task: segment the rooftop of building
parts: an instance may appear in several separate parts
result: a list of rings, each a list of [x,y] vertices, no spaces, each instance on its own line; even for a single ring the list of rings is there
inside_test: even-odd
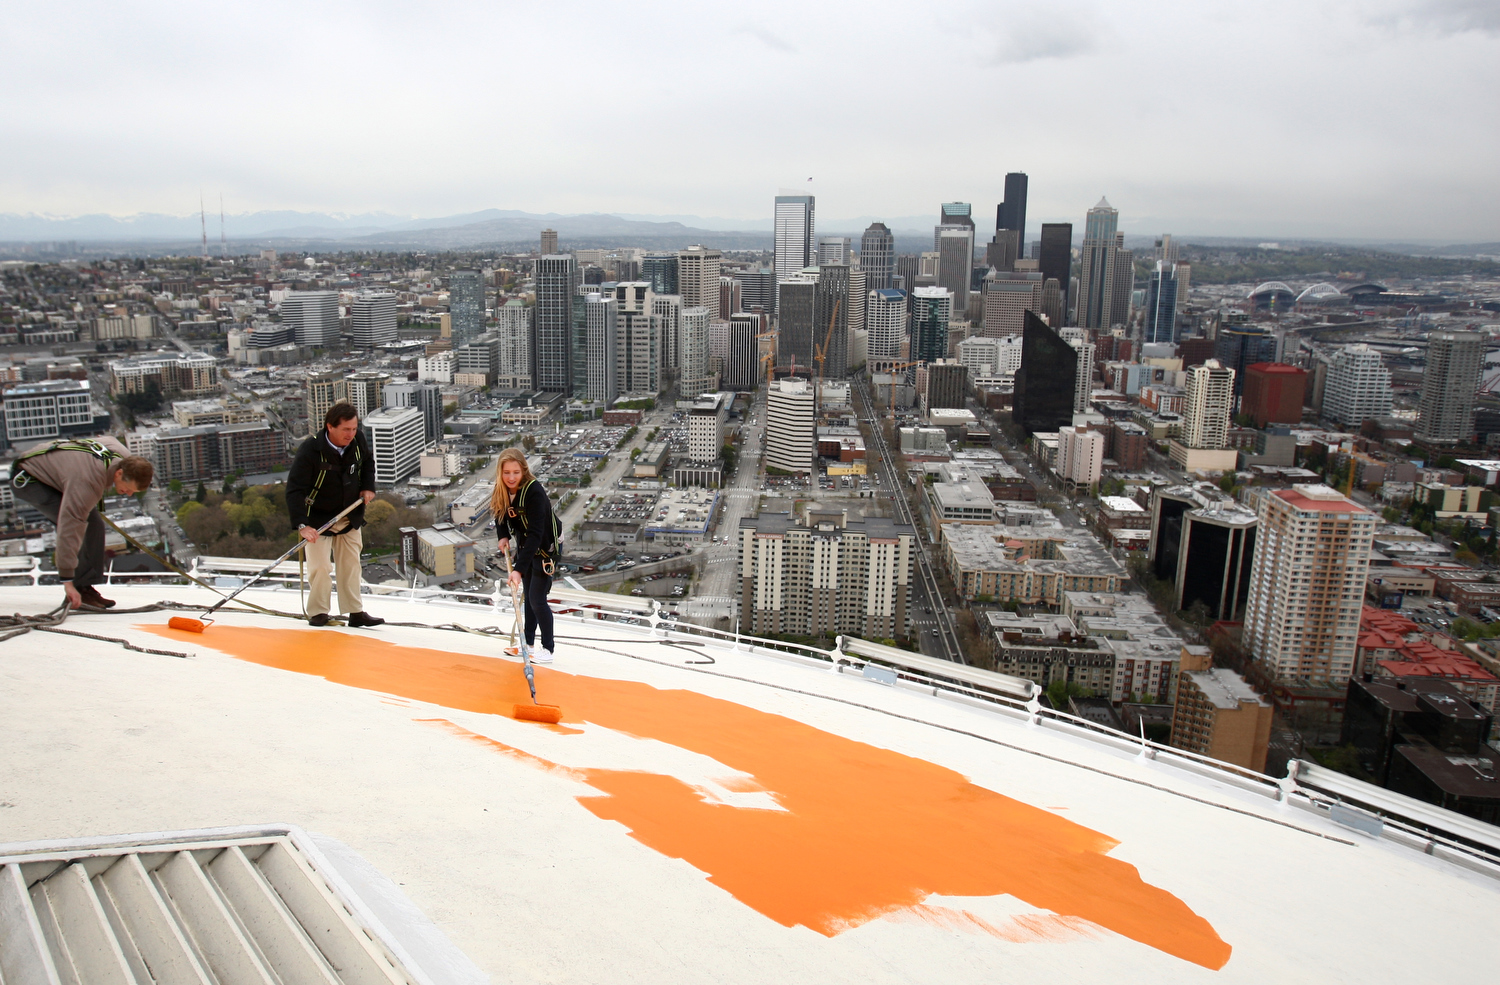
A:
[[[1118,496],[1101,496],[1100,501],[1105,509],[1121,513],[1140,513],[1145,512],[1144,508],[1134,500],[1128,497]]]
[[[479,607],[442,593],[369,599],[388,622],[377,630],[319,629],[231,605],[203,635],[173,632],[155,603],[203,604],[207,592],[192,586],[111,586],[121,610],[70,618],[67,646],[41,631],[5,641],[0,733],[26,756],[0,758],[7,839],[26,842],[283,822],[309,830],[335,885],[380,889],[354,917],[389,930],[403,914],[422,930],[401,949],[433,983],[560,979],[662,982],[816,980],[991,982],[998,976],[1043,982],[1119,976],[1168,983],[1201,981],[1206,968],[1248,980],[1473,979],[1491,969],[1489,915],[1500,901],[1500,882],[1450,861],[1459,850],[1365,836],[1329,819],[1330,796],[1296,778],[1282,785],[1172,749],[1148,745],[1023,701],[979,697],[954,683],[897,688],[881,684],[882,648],[852,643],[835,655],[721,640],[668,627],[633,599],[560,594],[558,663],[536,669],[538,697],[563,709],[555,728],[514,720],[511,705],[529,701],[519,664],[494,637],[452,630],[511,623],[507,600]],[[9,613],[41,613],[56,602],[57,589],[2,586],[0,604]],[[1402,809],[1464,830],[1465,819],[1358,784]],[[646,612],[646,626],[594,619],[582,600]],[[252,588],[243,598],[276,610],[295,606],[295,593]],[[1388,933],[1390,886],[1401,886],[1404,935]],[[907,851],[913,831],[943,832]]]
[[[1288,489],[1273,490],[1270,494],[1281,499],[1298,510],[1333,512],[1368,515],[1369,511],[1327,485],[1314,483],[1312,484],[1297,484]]]
[[[1021,573],[1026,571],[1124,577],[1125,573],[1119,562],[1086,530],[1064,526],[1053,519],[1053,523],[1018,526],[1005,522],[992,526],[973,524],[950,524],[943,527],[944,540],[961,569],[975,569]],[[1007,554],[1007,544],[1014,540],[1024,545],[1042,541],[1054,541],[1059,557],[1052,559],[1039,559],[1024,555],[1020,560]]]
[[[422,540],[435,547],[442,546],[463,546],[475,544],[473,539],[465,535],[451,523],[440,523],[426,528],[422,528],[417,531],[417,536]]]
[[[1184,675],[1190,677],[1204,697],[1217,708],[1227,710],[1238,709],[1245,701],[1261,707],[1269,707],[1269,702],[1251,687],[1239,674],[1224,668],[1214,668],[1206,671],[1189,671]]]
[[[1482,746],[1478,755],[1458,754],[1434,748],[1412,744],[1402,744],[1395,748],[1395,755],[1404,757],[1417,767],[1424,775],[1446,793],[1453,796],[1483,800],[1500,800],[1500,778],[1496,772],[1496,760],[1500,755],[1487,746]]]

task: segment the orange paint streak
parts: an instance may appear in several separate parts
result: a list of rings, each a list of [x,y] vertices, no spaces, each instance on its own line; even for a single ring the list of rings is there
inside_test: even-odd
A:
[[[642,683],[575,676],[547,667],[535,672],[540,700],[561,704],[565,721],[586,722],[679,746],[753,776],[786,810],[749,810],[707,802],[688,785],[667,775],[600,769],[577,770],[601,794],[578,798],[597,817],[621,822],[638,841],[667,856],[685,860],[743,903],[787,927],[801,925],[830,936],[884,915],[914,908],[930,895],[961,897],[1007,894],[1072,921],[1085,921],[1212,970],[1224,966],[1232,949],[1176,896],[1143,882],[1134,866],[1106,855],[1119,842],[1091,829],[973,784],[952,769],[824,732],[806,724],[691,691],[658,689]],[[205,636],[142,625],[141,630],[210,645],[247,661],[323,677],[329,681],[462,710],[508,716],[512,703],[529,699],[520,664],[462,653],[405,647],[355,634],[216,626]]]
[[[969,911],[920,904],[891,916],[895,921],[923,923],[958,932],[982,933],[1015,943],[1058,942],[1082,939],[1097,939],[1100,935],[1096,926],[1080,918],[1059,916],[1051,914],[1023,914],[1010,917],[998,924],[985,919]]]

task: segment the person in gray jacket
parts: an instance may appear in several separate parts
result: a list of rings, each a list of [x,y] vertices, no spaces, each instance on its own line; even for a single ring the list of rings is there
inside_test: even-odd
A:
[[[11,481],[14,495],[34,506],[56,526],[55,561],[70,607],[112,608],[116,602],[102,597],[93,586],[104,578],[105,544],[104,523],[97,507],[111,486],[118,495],[133,495],[148,488],[155,472],[150,460],[132,455],[112,436],[81,439],[62,439],[44,444],[21,455],[13,466]]]

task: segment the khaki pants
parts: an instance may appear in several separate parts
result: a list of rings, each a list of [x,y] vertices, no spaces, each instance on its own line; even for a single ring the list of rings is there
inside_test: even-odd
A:
[[[312,616],[330,612],[331,586],[336,573],[340,610],[345,616],[363,610],[360,592],[361,572],[362,533],[359,528],[332,536],[325,534],[305,547],[309,574],[308,579],[310,589],[306,614]],[[335,531],[347,528],[348,522],[346,518],[333,527]]]

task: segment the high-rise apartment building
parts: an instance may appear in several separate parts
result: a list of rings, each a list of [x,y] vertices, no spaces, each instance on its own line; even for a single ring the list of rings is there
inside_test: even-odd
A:
[[[658,325],[662,372],[674,372],[680,370],[682,363],[682,336],[681,331],[682,305],[680,296],[656,294],[653,287],[651,313],[656,316]]]
[[[737,278],[721,275],[719,282],[720,299],[719,304],[720,319],[727,319],[731,314],[744,310],[742,300],[742,282]]]
[[[1088,333],[1081,329],[1071,327],[1061,329],[1059,334],[1077,352],[1077,360],[1074,378],[1074,399],[1073,412],[1077,414],[1087,412],[1091,400],[1096,344],[1088,340]]]
[[[613,293],[617,305],[616,370],[617,385],[622,393],[654,395],[661,390],[662,346],[659,320],[654,314],[654,296],[648,281],[615,283]]]
[[[1106,437],[1103,432],[1080,427],[1064,426],[1059,431],[1057,470],[1059,476],[1076,488],[1095,489],[1101,477]]]
[[[1475,431],[1474,410],[1476,393],[1484,360],[1484,337],[1478,333],[1458,331],[1434,331],[1429,334],[1427,360],[1424,371],[1419,403],[1420,418],[1414,436],[1419,441],[1439,445],[1451,445],[1472,440]]]
[[[894,286],[895,266],[896,255],[893,235],[883,222],[873,222],[864,232],[861,239],[860,264],[867,278],[867,287],[871,290],[887,289]]]
[[[720,393],[704,394],[696,400],[686,416],[688,429],[688,456],[691,461],[699,463],[713,463],[721,458],[729,397]]]
[[[501,306],[498,312],[497,336],[499,340],[499,354],[496,375],[496,385],[504,389],[528,389],[532,387],[531,346],[533,309],[518,299],[511,299]]]
[[[588,337],[587,350],[587,387],[583,395],[589,400],[602,402],[609,407],[619,395],[618,360],[618,305],[613,293],[608,295],[594,294],[587,295],[584,306]]]
[[[680,309],[680,324],[679,389],[683,396],[695,396],[705,391],[709,387],[710,379],[709,359],[710,355],[709,336],[710,319],[708,309],[701,306]]]
[[[337,371],[309,372],[304,384],[304,405],[309,434],[316,434],[323,424],[327,411],[340,399],[339,392],[343,374]]]
[[[1061,311],[1066,312],[1069,306],[1068,294],[1072,275],[1072,223],[1044,223],[1041,228],[1041,238],[1039,242],[1039,269],[1045,280],[1053,278],[1057,281],[1062,298]],[[1053,322],[1055,327],[1062,327],[1062,320]]]
[[[767,419],[764,463],[766,467],[787,474],[809,474],[812,469],[815,446],[815,398],[813,385],[805,378],[789,378],[777,381],[769,387],[767,401]]]
[[[1177,285],[1175,265],[1158,260],[1148,282],[1143,340],[1147,343],[1172,343],[1176,341]]]
[[[1228,669],[1212,667],[1207,647],[1184,646],[1171,732],[1171,744],[1176,747],[1259,772],[1265,771],[1274,711],[1271,703],[1253,689],[1242,676]]]
[[[483,274],[478,270],[460,269],[452,272],[449,279],[449,307],[451,318],[453,343],[456,347],[484,335],[486,308]]]
[[[1196,449],[1221,449],[1226,446],[1228,430],[1232,422],[1234,402],[1234,371],[1222,366],[1217,360],[1211,359],[1187,371],[1185,406],[1183,418],[1183,444]]]
[[[817,348],[815,354],[824,356],[819,362],[820,377],[827,379],[843,379],[848,375],[847,360],[849,313],[850,266],[829,264],[820,268],[817,282],[814,333]]]
[[[865,323],[868,331],[867,354],[870,361],[895,359],[900,356],[902,347],[907,339],[908,311],[906,292],[900,290],[884,288],[870,290],[867,295]]]
[[[933,362],[947,357],[949,328],[955,306],[955,298],[952,292],[942,287],[921,287],[912,292],[910,297],[911,319],[911,342],[910,359]]]
[[[362,371],[347,375],[335,385],[335,400],[348,402],[354,406],[361,419],[384,406],[383,390],[392,380],[390,373],[375,371]]]
[[[1014,232],[1017,246],[1017,258],[1019,258],[1021,245],[1025,243],[1026,216],[1028,185],[1028,176],[1024,173],[1008,173],[1004,180],[1004,200],[997,206],[997,232],[1002,230]]]
[[[1392,406],[1391,376],[1378,351],[1367,345],[1347,345],[1332,357],[1323,396],[1323,415],[1343,427],[1357,430],[1367,418],[1390,417]]]
[[[774,214],[774,272],[777,283],[788,280],[805,268],[815,264],[815,196],[779,195],[775,197]]]
[[[851,238],[846,236],[822,236],[817,239],[817,247],[816,264],[820,267],[828,265],[848,265],[851,260]]]
[[[848,310],[848,327],[851,339],[854,332],[865,329],[866,310],[868,291],[868,279],[856,256],[849,269],[849,280],[847,306]],[[850,358],[846,363],[851,367],[855,364]]]
[[[722,252],[695,244],[678,253],[679,271],[679,292],[684,307],[702,306],[709,309],[711,320],[720,320],[732,312],[720,312],[719,284],[721,273]]]
[[[1034,313],[1025,312],[1021,364],[1015,376],[1013,419],[1028,435],[1038,432],[1058,432],[1062,427],[1071,425],[1074,412],[1079,353],[1072,345]]]
[[[1272,423],[1296,425],[1301,421],[1308,375],[1304,369],[1280,363],[1264,362],[1250,365],[1246,370],[1240,412],[1253,418],[1256,427],[1263,428]]]
[[[782,281],[778,286],[779,299],[777,315],[778,333],[776,362],[778,367],[813,367],[814,341],[821,342],[822,334],[816,332],[817,280],[815,274],[799,272],[790,279]]]
[[[1133,252],[1123,249],[1122,238],[1117,232],[1118,212],[1104,198],[1087,213],[1082,251],[1077,323],[1085,328],[1108,329],[1128,320],[1130,295],[1133,284]]]
[[[280,303],[282,323],[291,327],[295,344],[315,348],[326,348],[338,345],[340,336],[339,295],[334,291],[314,291],[306,292],[294,291],[287,294]]]
[[[497,333],[488,333],[452,350],[454,361],[454,372],[471,377],[483,377],[486,386],[494,384],[498,375],[500,342]]]
[[[1259,520],[1249,597],[1244,620],[1244,639],[1255,658],[1273,671],[1278,680],[1307,680],[1341,688],[1354,673],[1360,621],[1376,517],[1327,485],[1309,484],[1265,491],[1257,501]]]
[[[760,514],[742,519],[739,530],[740,631],[762,635],[778,633],[819,636],[849,634],[871,639],[906,637],[911,633],[910,595],[916,546],[914,528],[886,518],[849,516],[847,510],[828,510],[810,506],[804,517],[796,519],[787,514]]]
[[[579,329],[575,324],[573,308],[579,282],[577,265],[573,256],[552,254],[538,258],[535,275],[536,303],[531,329],[530,351],[532,356],[533,384],[540,391],[574,395],[573,355]],[[586,337],[586,325],[582,333]]]
[[[426,445],[424,415],[418,407],[383,408],[361,419],[361,425],[367,431],[375,464],[375,478],[378,486],[389,486],[400,482],[419,469],[421,454]]]
[[[658,295],[679,295],[678,253],[646,253],[641,262],[641,278],[650,282],[654,293]]]
[[[540,255],[545,256],[558,254],[558,235],[556,231],[551,229],[543,229],[540,234]]]
[[[382,395],[384,408],[396,408],[415,407],[422,413],[424,425],[424,443],[429,444],[441,440],[443,432],[443,405],[441,389],[437,384],[405,381],[390,384],[384,388]]]
[[[351,320],[354,347],[369,348],[397,341],[397,299],[394,293],[386,291],[365,291],[356,295],[351,302]]]

